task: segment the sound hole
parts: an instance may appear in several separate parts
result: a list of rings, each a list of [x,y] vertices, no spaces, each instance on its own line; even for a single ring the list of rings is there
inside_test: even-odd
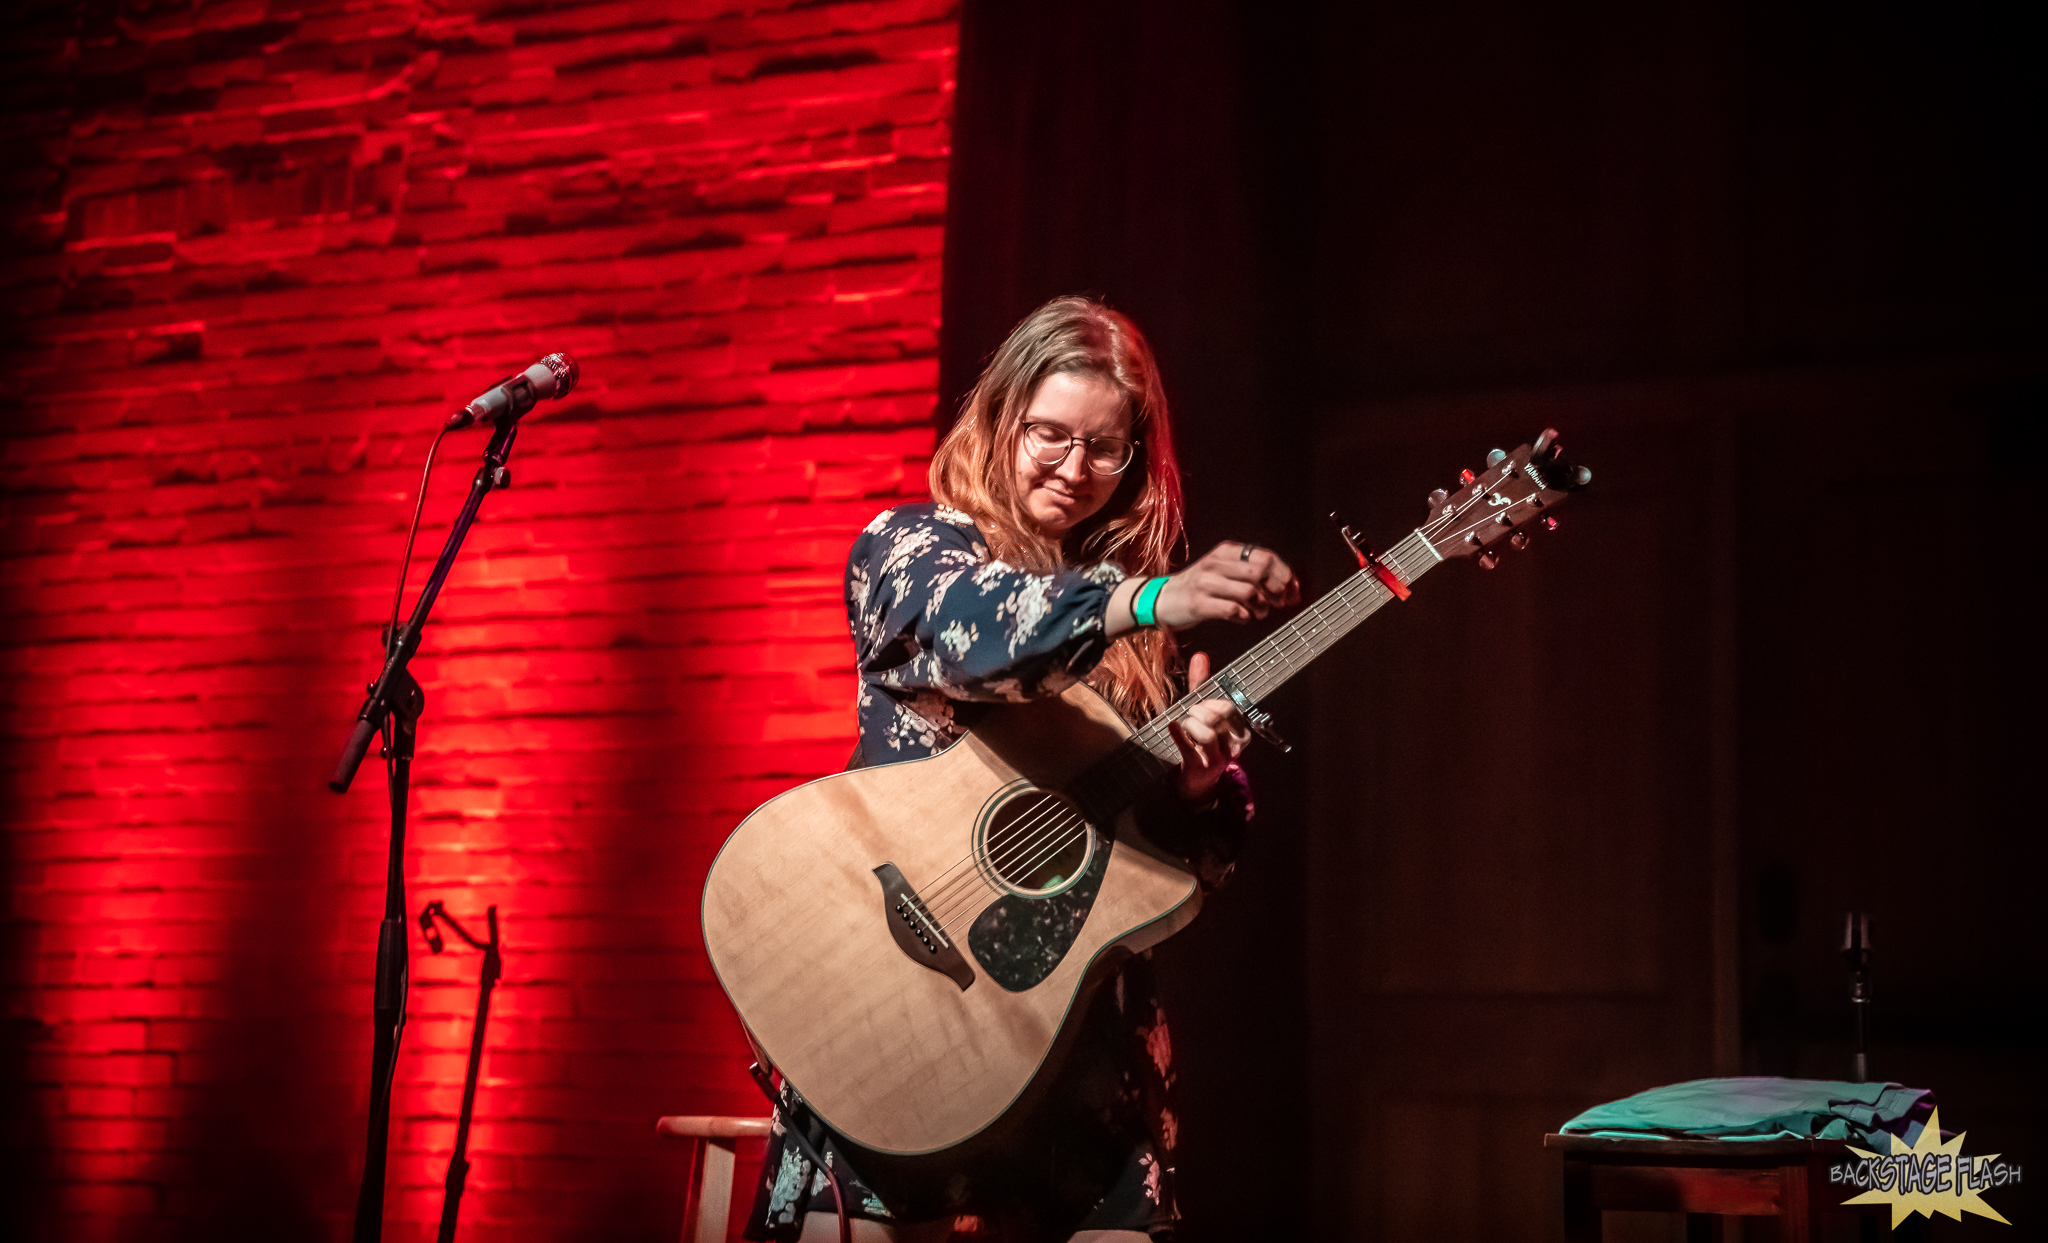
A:
[[[1081,814],[1064,798],[1044,790],[1028,789],[1000,803],[984,823],[981,844],[982,864],[1007,888],[1024,894],[1041,895],[1063,889],[1083,872],[1091,855],[1091,835]]]

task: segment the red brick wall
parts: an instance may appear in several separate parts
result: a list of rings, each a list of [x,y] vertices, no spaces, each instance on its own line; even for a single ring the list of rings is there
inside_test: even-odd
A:
[[[515,486],[489,500],[414,665],[428,694],[407,864],[411,911],[438,897],[465,918],[498,904],[507,952],[477,1112],[463,1238],[670,1237],[680,1219],[681,1159],[651,1138],[660,1112],[758,1112],[737,1028],[698,951],[697,900],[708,859],[739,816],[772,792],[841,764],[851,737],[851,671],[838,592],[851,533],[888,500],[919,494],[932,441],[940,249],[955,27],[950,0],[834,4],[418,0],[104,0],[36,9],[10,36],[5,123],[27,143],[4,186],[9,410],[4,459],[4,706],[10,1077],[28,1093],[10,1139],[42,1237],[343,1236],[361,1162],[372,960],[386,828],[375,759],[345,799],[321,783],[376,662],[378,629],[428,437],[446,411],[544,352],[567,349],[582,361],[582,387],[527,421],[513,463]],[[414,934],[411,1013],[394,1116],[390,1238],[428,1237],[455,1125],[478,955],[428,956]],[[446,441],[411,582],[421,583],[483,443],[473,431]]]

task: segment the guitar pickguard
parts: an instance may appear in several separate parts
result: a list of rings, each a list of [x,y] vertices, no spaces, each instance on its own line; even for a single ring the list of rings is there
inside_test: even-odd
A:
[[[1045,898],[1008,894],[996,900],[973,922],[966,939],[973,956],[997,985],[1011,992],[1022,992],[1037,986],[1055,970],[1072,947],[1095,902],[1112,852],[1108,835],[1098,831],[1100,839],[1087,867],[1071,886]]]

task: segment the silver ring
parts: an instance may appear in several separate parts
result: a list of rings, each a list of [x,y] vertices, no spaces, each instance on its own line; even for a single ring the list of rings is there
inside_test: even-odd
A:
[[[1247,543],[1241,545],[1240,561],[1248,561],[1252,553],[1256,550],[1258,546]]]

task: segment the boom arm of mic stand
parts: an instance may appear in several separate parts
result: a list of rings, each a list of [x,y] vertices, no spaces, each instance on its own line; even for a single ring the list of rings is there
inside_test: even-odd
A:
[[[346,792],[365,757],[372,737],[378,732],[407,673],[407,666],[418,648],[423,627],[485,496],[492,488],[510,483],[505,466],[517,433],[518,422],[508,419],[498,425],[487,445],[469,493],[411,616],[388,642],[386,660],[377,680],[370,685],[367,697],[328,779],[328,787],[336,793]]]

